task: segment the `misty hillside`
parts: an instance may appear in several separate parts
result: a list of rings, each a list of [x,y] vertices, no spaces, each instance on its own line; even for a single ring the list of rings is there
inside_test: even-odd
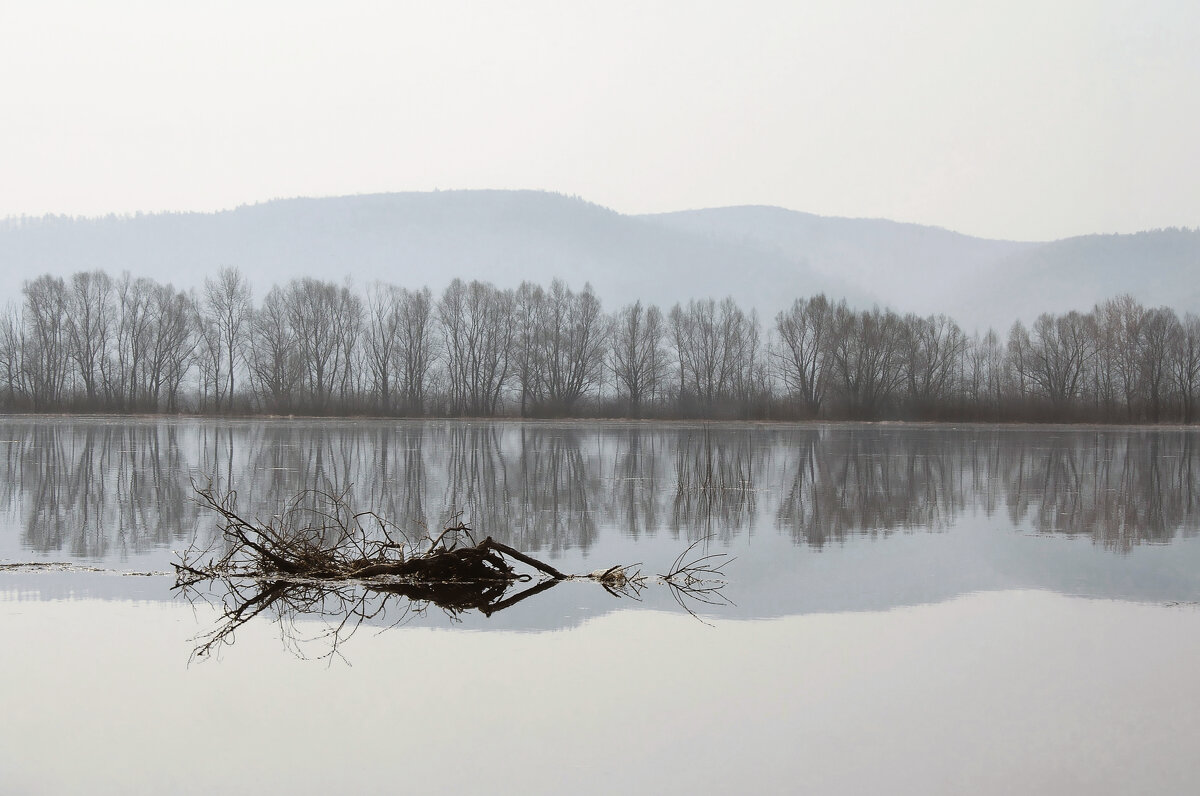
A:
[[[525,279],[546,284],[558,276],[577,288],[589,281],[609,308],[638,298],[664,304],[695,297],[731,294],[748,306],[775,307],[781,291],[797,295],[820,290],[864,299],[848,281],[817,274],[783,256],[714,240],[559,195],[527,191],[456,191],[274,201],[213,214],[167,214],[87,220],[53,218],[0,224],[0,292],[16,298],[23,279],[45,272],[64,274],[83,269],[102,268],[115,274],[125,270],[190,288],[225,264],[241,267],[257,289],[309,275],[340,282],[349,275],[360,286],[379,279],[409,286],[428,285],[438,292],[451,278],[485,279],[507,288]]]
[[[1200,231],[1169,229],[1126,235],[1090,235],[1046,243],[1014,242],[977,238],[937,228],[872,219],[829,218],[772,207],[730,207],[646,216],[651,220],[716,240],[791,259],[822,275],[839,277],[896,309],[926,314],[945,312],[968,328],[993,326],[1002,332],[1018,317],[1028,323],[1042,312],[1087,311],[1100,301],[1127,292],[1149,306],[1168,305],[1180,311],[1200,312]]]
[[[938,228],[874,219],[829,218],[772,207],[747,206],[688,211],[649,216],[650,220],[709,238],[754,249],[765,254],[782,257],[828,277],[839,278],[858,286],[881,304],[925,315],[940,312],[957,316],[964,296],[970,294],[973,281],[990,272],[996,261],[1036,248],[1038,244],[980,239]]]
[[[1200,230],[1168,229],[1127,235],[1092,235],[1066,239],[1042,245],[998,261],[970,293],[964,292],[964,313],[988,314],[988,304],[1011,309],[1012,317],[1030,318],[1039,313],[1089,309],[1098,302],[1121,293],[1132,294],[1147,306],[1169,306],[1181,312],[1200,312]]]
[[[1200,271],[1200,232],[1169,231],[1120,236],[1091,236],[1043,244],[985,240],[930,227],[879,220],[828,218],[771,207],[735,207],[644,216],[627,216],[575,198],[535,191],[449,191],[273,201],[216,213],[184,213],[86,219],[50,218],[0,221],[0,299],[19,300],[23,280],[47,272],[61,275],[92,268],[151,277],[183,287],[196,287],[223,265],[240,266],[260,294],[271,285],[304,275],[365,285],[377,279],[409,286],[428,285],[437,292],[453,277],[486,279],[507,288],[527,279],[545,284],[558,276],[577,288],[590,281],[609,309],[638,298],[667,306],[687,298],[730,295],[768,318],[796,297],[822,291],[856,305],[885,304],[903,312],[946,312],[969,329],[990,324],[1003,329],[1017,317],[1029,320],[1039,312],[1089,308],[1099,299],[1129,291],[1147,304],[1167,303],[1181,310],[1200,310],[1200,295],[1192,278]]]

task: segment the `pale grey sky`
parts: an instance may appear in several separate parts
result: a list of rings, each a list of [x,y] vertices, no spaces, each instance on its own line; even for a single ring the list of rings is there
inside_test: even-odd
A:
[[[216,209],[278,197],[460,188],[533,188],[564,192],[631,213],[738,204],[771,204],[826,215],[888,217],[993,237],[1038,239],[1169,226],[1200,226],[1200,3],[1192,2],[849,0],[810,2],[419,2],[0,2],[0,215]]]

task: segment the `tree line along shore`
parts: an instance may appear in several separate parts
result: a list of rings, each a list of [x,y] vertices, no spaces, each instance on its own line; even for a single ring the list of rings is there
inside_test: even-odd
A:
[[[440,293],[376,282],[363,289],[307,277],[272,287],[259,296],[239,268],[223,268],[192,292],[145,278],[83,270],[66,279],[45,274],[25,282],[20,301],[8,304],[0,318],[0,409],[5,411],[150,413],[363,415],[433,417],[632,417],[643,418],[916,420],[1193,423],[1200,380],[1200,317],[1144,306],[1128,295],[1112,297],[1085,313],[1041,314],[1029,327],[1017,320],[1004,334],[993,329],[969,334],[946,314],[923,317],[876,308],[861,309],[817,295],[798,299],[769,320],[727,298],[682,301],[667,310],[637,302],[606,312],[589,285],[575,291],[562,281],[503,289],[487,282],[454,280]]]

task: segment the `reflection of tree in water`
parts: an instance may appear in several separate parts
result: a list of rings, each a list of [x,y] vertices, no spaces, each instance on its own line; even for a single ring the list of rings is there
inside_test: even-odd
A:
[[[37,552],[44,553],[67,550],[72,554],[87,557],[98,557],[104,554],[107,538],[99,527],[103,515],[88,497],[91,490],[85,486],[77,491],[84,497],[82,506],[75,506],[68,496],[73,479],[84,478],[91,486],[94,473],[94,436],[90,433],[80,446],[78,460],[68,456],[68,447],[60,437],[58,425],[35,425],[11,430],[20,454],[16,479],[26,499],[23,535],[23,542]],[[5,481],[12,476],[6,473]]]
[[[974,496],[974,506],[990,519],[1000,512],[1005,500],[1002,480],[995,475],[1000,472],[1002,453],[1005,443],[998,428],[974,430],[964,444],[959,481],[964,493]]]
[[[272,511],[304,489],[346,493],[358,504],[369,506],[406,528],[420,529],[442,525],[456,512],[475,528],[500,540],[532,550],[555,550],[589,546],[595,538],[594,494],[597,490],[599,466],[583,461],[577,430],[535,426],[517,428],[518,441],[506,454],[504,426],[490,423],[407,423],[396,426],[367,424],[363,426],[268,425],[248,443],[252,486],[242,485],[241,497]],[[440,498],[434,506],[429,503],[431,467]]]
[[[229,485],[237,490],[240,498],[259,515],[277,512],[299,494],[325,492],[346,496],[359,505],[367,505],[412,531],[426,527],[425,504],[425,469],[422,447],[424,428],[418,424],[293,423],[256,424],[244,444],[247,451],[247,472],[233,476]],[[224,490],[227,486],[219,479],[213,482],[215,487]]]
[[[1197,444],[1196,434],[1183,430],[1174,433],[1171,438],[1179,454],[1169,477],[1163,480],[1163,491],[1178,501],[1180,524],[1185,536],[1195,536],[1200,526],[1200,448]]]
[[[125,533],[130,534],[129,549],[140,552],[154,546],[163,546],[174,540],[187,538],[197,512],[192,502],[187,463],[180,450],[176,425],[138,424],[118,428],[121,464],[117,468],[116,502],[123,510],[127,521],[118,525],[118,547],[124,548]]]
[[[660,503],[666,476],[660,464],[666,459],[662,434],[645,432],[637,425],[615,435],[616,449],[610,466],[604,467],[603,472],[609,473],[611,488],[605,511],[609,522],[616,525],[622,532],[636,539],[644,534],[653,535],[659,527],[663,510]]]
[[[515,489],[510,480],[510,467],[505,461],[501,446],[499,427],[493,424],[473,424],[452,424],[440,428],[431,440],[433,446],[446,451],[445,484],[442,501],[443,513],[461,512],[468,524],[482,533],[502,540],[512,527],[511,504]]]
[[[195,524],[196,507],[191,503],[187,464],[179,445],[176,425],[151,423],[69,425],[51,421],[9,426],[10,441],[3,463],[2,479],[7,486],[6,501],[20,496],[25,510],[22,541],[29,548],[43,554],[64,551],[77,558],[97,558],[114,553],[124,556],[141,553],[189,537]]]
[[[261,510],[274,511],[304,490],[323,490],[339,494],[347,490],[363,488],[358,481],[375,473],[375,462],[368,457],[374,451],[364,433],[351,427],[317,423],[271,423],[256,426],[243,441],[247,451],[248,477],[235,472],[226,484],[220,477],[213,482],[217,488],[233,488]]]
[[[428,517],[426,473],[423,444],[425,435],[424,426],[406,424],[398,428],[386,427],[370,432],[371,439],[365,447],[372,462],[367,468],[360,491],[364,505],[374,506],[384,516],[405,518],[406,524],[419,528],[434,527],[438,520]]]
[[[818,462],[819,456],[820,432],[813,429],[803,431],[790,446],[790,458],[794,459],[794,471],[790,484],[782,496],[777,514],[777,524],[782,528],[787,529],[795,542],[800,543],[806,542],[813,547],[821,548],[828,539],[828,530],[823,519],[824,506],[815,497],[818,479],[823,469]]]
[[[246,443],[248,458],[248,477],[242,478],[240,483],[225,483],[214,479],[214,487],[221,489],[237,489],[244,498],[249,498],[255,506],[270,507],[283,505],[290,497],[303,490],[302,472],[306,469],[305,461],[308,457],[309,435],[301,429],[292,424],[272,424],[263,425]]]
[[[946,529],[964,508],[965,493],[960,479],[963,441],[954,435],[932,434],[909,435],[881,432],[876,430],[840,429],[829,433],[807,428],[798,437],[787,458],[792,463],[792,476],[783,494],[777,514],[777,523],[788,530],[794,540],[819,548],[831,541],[843,541],[851,534],[886,535],[897,530]]]
[[[595,507],[599,486],[600,463],[583,457],[578,429],[535,425],[520,427],[520,448],[517,467],[520,474],[520,492],[517,498],[510,544],[520,549],[555,553],[570,549],[588,550],[597,538]]]
[[[728,541],[754,528],[765,511],[794,540],[817,548],[853,534],[884,535],[903,529],[945,528],[968,512],[1007,520],[1012,526],[1042,533],[1083,535],[1115,551],[1193,534],[1200,525],[1200,464],[1195,431],[1188,429],[1092,429],[981,427],[965,429],[850,426],[709,427],[431,422],[102,421],[14,418],[6,423],[0,453],[0,508],[25,549],[86,559],[143,554],[212,528],[192,503],[191,478],[236,490],[248,511],[269,515],[306,488],[342,493],[413,531],[444,526],[455,511],[480,532],[531,552],[592,548],[602,527],[634,537],[667,531],[693,539],[711,535]]]
[[[692,540],[710,536],[728,543],[743,530],[750,531],[757,512],[757,500],[754,486],[755,458],[761,455],[763,448],[755,446],[753,432],[746,430],[730,431],[705,429],[701,431],[686,429],[680,431],[675,456],[676,488],[671,517],[671,529],[677,535],[681,533]]]
[[[1152,431],[1142,431],[1036,434],[1024,434],[1019,444],[1005,445],[1001,459],[1002,474],[1005,481],[1010,520],[1018,526],[1028,523],[1035,532],[1086,535],[1108,548],[1125,551],[1140,543],[1163,543],[1179,534],[1194,535],[1200,518],[1196,438],[1191,431]]]

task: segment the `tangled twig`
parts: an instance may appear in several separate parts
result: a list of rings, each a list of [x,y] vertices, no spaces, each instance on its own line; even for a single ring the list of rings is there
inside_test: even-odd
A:
[[[405,602],[402,620],[433,605],[453,616],[472,609],[489,616],[565,580],[593,580],[614,596],[639,599],[648,579],[636,565],[617,565],[585,575],[571,575],[488,536],[479,542],[458,514],[440,534],[412,539],[396,526],[373,512],[354,512],[343,493],[307,489],[289,502],[281,513],[266,520],[249,521],[238,512],[236,491],[218,495],[211,486],[194,487],[200,503],[220,516],[221,535],[208,547],[191,546],[174,564],[177,590],[193,598],[202,582],[223,582],[223,619],[217,630],[203,637],[194,654],[204,656],[223,643],[230,643],[237,628],[271,608],[281,621],[308,613],[340,619],[332,628],[333,649],[363,621],[380,617],[389,600]],[[687,599],[711,605],[722,604],[724,553],[690,557],[697,544],[689,546],[659,579],[670,587],[675,600],[695,617]],[[538,582],[510,594],[515,584],[533,581],[535,576],[517,569],[518,564],[537,572]]]

